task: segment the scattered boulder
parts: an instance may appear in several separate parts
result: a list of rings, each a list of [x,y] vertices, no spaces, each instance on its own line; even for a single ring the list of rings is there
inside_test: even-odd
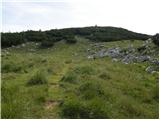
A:
[[[35,52],[37,50],[33,49],[29,49],[30,52]]]
[[[157,67],[159,64],[159,60],[155,59],[154,60],[154,56],[156,57],[158,53],[153,47],[152,49],[151,42],[152,44],[152,39],[145,40],[142,46],[138,48],[134,48],[132,44],[129,44],[128,48],[125,48],[123,49],[117,46],[113,48],[106,49],[104,45],[100,43],[96,43],[91,45],[91,47],[94,49],[88,48],[87,50],[88,54],[87,58],[89,59],[102,58],[107,56],[112,58],[112,62],[115,62],[120,61],[125,64],[129,64],[131,63],[136,64],[137,62],[141,63],[142,62],[151,62],[149,63],[154,64],[154,68],[153,66],[146,68],[146,71],[149,73],[153,73],[154,71],[158,71]]]
[[[23,42],[22,47],[25,47],[25,44]]]
[[[106,56],[108,56],[112,58],[122,57],[121,49],[118,47],[114,48],[112,48],[108,49],[106,53],[105,52]]]
[[[134,62],[135,62],[137,57],[131,54],[128,54],[130,55],[126,55],[122,60],[122,63],[127,64]]]
[[[155,67],[151,66],[150,66],[146,68],[146,72],[151,73],[152,73],[156,72]]]
[[[90,55],[86,58],[91,59],[95,58],[93,57],[95,56]]]
[[[159,60],[155,59],[151,61],[152,64],[159,65]]]
[[[35,43],[36,46],[40,45],[38,44],[40,43]]]
[[[11,54],[7,51],[7,52],[4,53],[7,55]]]
[[[140,62],[150,61],[151,59],[151,57],[149,56],[139,56],[138,58],[137,56],[137,61]]]
[[[113,57],[112,62],[118,62],[118,59],[114,58]]]
[[[78,56],[78,53],[74,53],[74,56]]]
[[[19,46],[15,47],[18,49],[21,47]]]

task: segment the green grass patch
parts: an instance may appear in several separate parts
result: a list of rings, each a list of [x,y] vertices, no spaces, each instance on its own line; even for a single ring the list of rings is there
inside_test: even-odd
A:
[[[45,73],[41,71],[37,71],[30,79],[27,83],[27,85],[34,85],[47,84],[47,79]]]

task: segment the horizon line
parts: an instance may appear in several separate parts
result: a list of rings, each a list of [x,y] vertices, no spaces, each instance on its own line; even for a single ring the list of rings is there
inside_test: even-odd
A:
[[[134,32],[136,31],[132,30],[122,27],[118,26],[120,27],[116,26],[103,26],[95,25],[93,26],[82,26],[76,27],[78,26],[68,27],[56,28],[52,28],[43,30],[41,29],[31,29],[19,31],[9,31],[11,30],[7,31],[1,31],[0,33],[18,33],[30,31],[42,31],[43,32],[53,30],[57,30],[66,29],[77,28],[81,28],[94,27],[107,27],[120,28],[133,32],[142,34],[151,35],[151,34],[139,32]],[[154,36],[157,32],[154,34],[153,34]]]

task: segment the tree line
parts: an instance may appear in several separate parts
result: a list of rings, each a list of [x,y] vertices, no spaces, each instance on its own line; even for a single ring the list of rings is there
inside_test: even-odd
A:
[[[75,36],[77,35],[82,36],[89,39],[93,41],[102,41],[106,42],[118,40],[141,40],[145,40],[149,38],[151,38],[153,39],[155,44],[158,45],[159,43],[159,34],[157,34],[154,36],[138,33],[133,32],[123,28],[111,27],[104,27],[92,26],[94,27],[75,28],[56,29],[55,29],[44,31],[38,30],[40,31],[34,31],[32,30],[20,32],[10,33],[11,32],[5,33],[1,33],[1,44],[2,48],[14,46],[27,42],[31,42],[32,41],[36,42],[40,42],[42,47],[48,47],[53,46],[55,42],[62,40],[64,40],[68,43],[76,43],[76,41]]]

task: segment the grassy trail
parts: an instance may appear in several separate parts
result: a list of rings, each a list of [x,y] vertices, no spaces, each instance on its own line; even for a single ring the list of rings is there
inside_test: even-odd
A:
[[[59,82],[63,77],[66,73],[70,67],[72,65],[68,64],[65,64],[65,65],[61,71],[62,72],[55,74],[57,75],[52,75],[51,79],[49,81],[48,92],[48,96],[47,101],[45,105],[45,109],[50,115],[47,116],[47,118],[59,118],[58,113],[57,115],[58,111],[58,105],[61,100],[63,93],[62,88],[59,87]]]

